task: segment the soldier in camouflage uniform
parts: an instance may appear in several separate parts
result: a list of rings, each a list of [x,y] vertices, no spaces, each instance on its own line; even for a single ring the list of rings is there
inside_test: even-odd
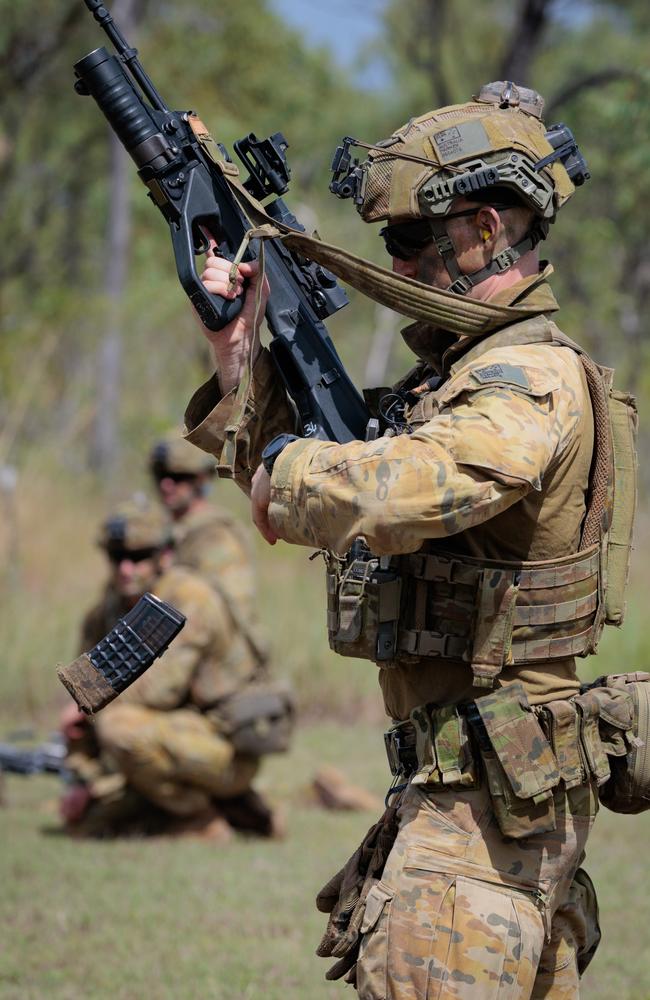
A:
[[[539,259],[538,244],[574,186],[556,145],[546,137],[539,94],[501,83],[485,86],[475,100],[415,118],[372,151],[357,173],[356,204],[365,222],[387,221],[382,233],[409,310],[415,294],[448,311],[445,325],[417,322],[403,332],[419,363],[384,401],[384,434],[375,441],[340,444],[293,438],[294,420],[268,353],[259,346],[253,289],[261,279],[256,262],[240,264],[238,280],[230,281],[230,264],[209,253],[203,279],[208,291],[231,298],[250,285],[239,317],[216,335],[206,330],[217,372],[194,396],[185,415],[189,440],[218,457],[220,475],[231,475],[252,498],[253,519],[265,538],[327,550],[330,642],[337,651],[376,660],[387,713],[395,723],[389,737],[391,760],[400,788],[388,813],[318,900],[332,916],[319,953],[339,958],[329,977],[346,974],[364,1000],[432,1000],[436,998],[566,998],[578,996],[578,980],[599,939],[592,883],[580,867],[607,767],[598,732],[598,710],[581,691],[573,656],[593,650],[604,616],[599,557],[608,508],[593,477],[604,453],[596,415],[609,377],[562,335],[551,318],[558,308],[548,281],[552,268]],[[478,334],[465,331],[473,310],[485,320]],[[251,376],[243,406],[235,388]],[[359,537],[367,547],[345,556]]]
[[[178,432],[171,432],[155,444],[150,454],[149,466],[160,500],[172,518],[175,555],[175,563],[195,570],[232,603],[246,621],[255,621],[256,613],[255,579],[250,546],[244,530],[239,522],[225,510],[214,504],[208,497],[208,488],[216,470],[214,459],[184,440]]]
[[[97,716],[93,735],[86,730],[74,733],[74,720],[67,720],[72,739],[69,765],[85,787],[88,808],[80,807],[79,789],[73,790],[63,810],[74,831],[95,833],[108,832],[143,807],[158,820],[175,820],[162,826],[177,831],[188,829],[222,837],[225,824],[221,818],[233,803],[238,820],[241,798],[252,795],[251,784],[259,768],[259,757],[236,753],[228,739],[219,733],[219,712],[229,697],[247,687],[258,675],[258,662],[246,637],[234,626],[228,606],[200,575],[174,564],[169,521],[151,508],[129,503],[118,509],[103,525],[100,540],[111,565],[111,575],[102,600],[87,614],[82,627],[81,650],[93,647],[146,591],[151,591],[187,616],[186,626],[165,654],[114,703]],[[275,833],[273,811],[255,794],[256,812],[236,825],[268,835]],[[96,754],[88,743],[95,735]]]

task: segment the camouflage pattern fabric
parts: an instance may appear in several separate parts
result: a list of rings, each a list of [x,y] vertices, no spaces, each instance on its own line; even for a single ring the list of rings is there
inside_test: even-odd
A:
[[[144,707],[117,702],[114,707],[99,714],[96,722],[98,738],[104,755],[109,758],[130,786],[155,805],[174,815],[189,816],[207,811],[213,798],[228,798],[241,794],[249,788],[259,766],[258,759],[235,755],[230,743],[218,735],[207,718],[190,709],[161,712]]]
[[[209,709],[227,696],[245,687],[255,672],[257,664],[245,639],[234,628],[224,600],[203,579],[186,569],[175,566],[159,578],[155,594],[187,615],[187,625],[162,659],[158,661],[115,702],[97,717],[95,732],[99,748],[85,754],[79,747],[69,762],[75,774],[89,785],[97,801],[106,799],[111,816],[116,790],[107,778],[119,775],[126,779],[124,794],[131,788],[165,811],[186,816],[206,809],[211,797],[231,797],[247,791],[259,767],[258,759],[236,755],[228,741],[220,736]],[[83,623],[81,644],[85,649],[95,644],[127,609],[114,590],[108,587],[101,602],[87,615]]]
[[[271,522],[279,536],[295,543],[344,551],[358,534],[365,536],[373,552],[395,554],[426,550],[431,540],[450,540],[454,550],[492,559],[546,559],[564,556],[578,546],[593,446],[593,418],[580,361],[570,349],[541,344],[493,348],[466,367],[461,355],[473,342],[453,342],[429,328],[425,363],[418,369],[424,381],[434,360],[446,370],[453,363],[455,372],[438,393],[425,393],[406,415],[415,429],[412,434],[341,445],[302,439],[287,446],[276,462],[272,479]],[[255,366],[244,419],[238,428],[230,473],[246,492],[264,444],[279,432],[293,430],[293,419],[269,356],[263,351]],[[469,664],[449,659],[441,671],[439,658],[423,656],[395,669],[379,671],[388,716],[404,720],[415,706],[428,702],[451,703],[476,696]],[[233,411],[234,392],[221,401],[215,378],[199,389],[185,412],[189,441],[219,457]],[[521,679],[532,704],[575,695],[579,688],[572,656],[529,667],[504,666],[499,683]],[[522,299],[539,310],[539,323],[557,305],[546,281],[548,271],[517,283],[499,297],[504,303]]]
[[[248,619],[255,614],[255,579],[250,546],[245,532],[236,519],[217,507],[212,506],[194,513],[190,512],[174,524],[173,529],[175,548],[175,563],[193,570],[219,589],[225,589]]]
[[[241,524],[232,516],[218,507],[211,506],[186,514],[174,524],[175,564],[189,568],[204,578],[217,593],[221,601],[226,604],[232,620],[232,628],[245,636],[260,667],[265,667],[269,657],[269,642],[259,621],[255,573],[249,539]],[[199,454],[198,448],[191,448]]]
[[[500,343],[463,362],[475,340],[418,324],[405,332],[422,360],[409,384],[422,389],[405,415],[413,432],[346,444],[301,440],[288,444],[274,465],[269,514],[273,530],[288,542],[344,553],[360,534],[375,554],[400,555],[449,550],[481,560],[556,560],[578,549],[594,443],[592,408],[581,363],[573,350],[522,337],[514,327],[499,331]],[[486,780],[477,788],[451,784],[440,790],[411,783],[400,811],[400,830],[381,879],[367,891],[356,983],[362,1000],[433,1000],[437,998],[490,998],[567,997],[577,995],[579,951],[592,945],[593,899],[570,889],[596,812],[597,798],[590,784],[541,790],[529,807],[523,798],[516,817],[519,840],[504,838],[498,825]],[[221,399],[215,377],[198,390],[186,410],[187,439],[220,459],[220,476],[231,476],[247,493],[264,445],[277,434],[295,430],[292,414],[267,352],[256,361],[244,407],[235,407],[236,390]],[[478,698],[469,663],[415,654],[411,661],[378,670],[386,711],[397,723],[424,704],[453,705]],[[532,706],[575,697],[580,689],[572,656],[528,665],[504,664],[496,689],[520,682]],[[548,271],[511,285],[491,301],[505,306],[525,303],[536,332],[558,306],[546,282]],[[451,730],[440,743],[441,754],[453,775],[455,738]],[[446,377],[438,392],[423,386],[433,373]]]
[[[204,711],[221,699],[239,690],[249,682],[255,670],[255,662],[246,641],[233,630],[231,618],[223,601],[201,577],[181,567],[175,566],[158,579],[155,590],[156,596],[178,608],[188,618],[185,627],[166,653],[121,696],[121,702],[127,701],[167,711],[188,703]]]
[[[439,793],[413,785],[405,793],[399,812],[400,830],[380,881],[368,892],[357,971],[357,987],[361,1000],[435,1000],[439,998],[521,1000],[533,997],[557,1000],[578,996],[578,952],[582,970],[595,949],[598,935],[595,897],[573,881],[597,810],[597,793],[588,785],[555,795],[556,829],[518,842],[504,841],[493,819],[487,788]]]
[[[583,396],[580,363],[571,351],[540,344],[491,350],[467,370],[462,369],[445,386],[432,418],[418,425],[412,434],[342,445],[307,440],[291,443],[275,461],[270,519],[274,530],[287,541],[345,553],[357,536],[364,536],[371,550],[378,555],[416,552],[426,540],[459,534],[498,516],[533,490],[538,491],[551,463],[558,463],[575,438],[584,416],[584,407],[575,404]]]
[[[118,619],[122,617],[130,610],[132,605],[123,600],[113,586],[109,583],[105,588],[98,602],[85,614],[81,624],[78,648],[78,653],[81,654],[91,649],[108,634]]]

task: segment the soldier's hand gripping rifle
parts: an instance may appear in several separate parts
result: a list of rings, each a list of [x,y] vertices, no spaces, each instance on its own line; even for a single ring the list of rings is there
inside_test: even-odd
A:
[[[260,202],[272,199],[262,207],[267,216],[294,229],[304,231],[280,196],[287,190],[290,173],[286,158],[287,142],[280,132],[260,141],[252,133],[233,145],[249,176],[240,186],[240,198],[232,181],[239,173],[223,145],[215,143],[199,118],[191,112],[179,112],[168,109],[138,59],[137,50],[129,46],[101,0],[83,0],[114,45],[117,57],[101,47],[75,64],[77,93],[92,95],[136,165],[152,199],[169,224],[178,275],[182,285],[204,324],[215,332],[234,319],[242,307],[242,296],[231,300],[208,294],[199,277],[194,258],[208,249],[210,235],[216,242],[219,255],[233,260],[247,232],[255,227],[247,195]],[[299,415],[304,435],[343,442],[364,437],[369,416],[363,400],[347,376],[322,320],[347,304],[347,297],[329,270],[292,252],[277,238],[266,242],[265,269],[271,291],[265,315],[272,335],[271,353]],[[256,256],[250,246],[244,260]]]

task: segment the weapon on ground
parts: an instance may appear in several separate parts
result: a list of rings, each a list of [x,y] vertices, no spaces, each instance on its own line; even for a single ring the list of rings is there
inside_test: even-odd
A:
[[[186,619],[177,609],[147,592],[138,601],[132,610],[117,622],[111,631],[90,651],[81,655],[70,664],[57,669],[58,676],[83,712],[90,715],[98,711],[114,699],[143,674],[164,651],[184,626]]]
[[[239,173],[223,144],[216,143],[196,114],[169,110],[138,59],[137,50],[129,45],[101,0],[83,0],[111,41],[118,56],[100,46],[74,65],[77,93],[92,96],[136,165],[151,199],[168,221],[179,280],[204,324],[216,332],[233,319],[241,309],[242,296],[232,300],[208,294],[197,273],[195,257],[208,249],[212,236],[222,257],[233,260],[253,224],[246,212],[245,198],[239,200],[225,176]],[[363,400],[346,373],[322,320],[347,305],[347,297],[329,270],[290,251],[279,239],[268,239],[265,251],[265,269],[271,292],[265,315],[273,338],[269,349],[296,409],[305,436],[343,442],[364,437],[369,415]],[[252,133],[233,145],[249,176],[241,186],[259,202],[270,199],[263,207],[266,214],[290,227],[305,231],[282,199],[290,177],[284,136],[278,132],[261,141]],[[256,256],[253,242],[242,259],[249,260]]]
[[[60,734],[53,734],[48,740],[33,748],[22,747],[18,744],[10,743],[0,743],[0,771],[29,775],[43,772],[47,773],[60,774],[65,771],[64,761],[66,756],[66,746]]]

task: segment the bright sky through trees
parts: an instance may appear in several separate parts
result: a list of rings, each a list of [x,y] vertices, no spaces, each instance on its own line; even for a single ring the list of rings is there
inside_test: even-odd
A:
[[[381,32],[381,17],[388,0],[272,0],[272,6],[293,26],[302,32],[309,43],[328,46],[341,64],[351,68],[362,49],[371,46],[373,39]],[[386,82],[386,72],[377,59],[372,65],[364,66],[359,74],[359,78],[365,85],[377,87]]]

